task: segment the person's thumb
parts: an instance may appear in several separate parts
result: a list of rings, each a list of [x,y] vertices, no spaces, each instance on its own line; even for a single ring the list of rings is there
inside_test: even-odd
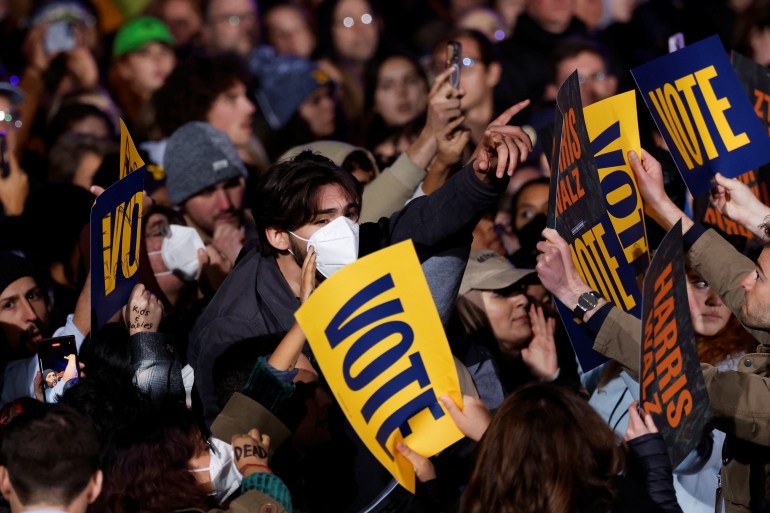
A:
[[[720,186],[724,187],[728,192],[734,187],[734,180],[729,178],[724,177],[721,173],[716,173],[714,176],[716,183]]]

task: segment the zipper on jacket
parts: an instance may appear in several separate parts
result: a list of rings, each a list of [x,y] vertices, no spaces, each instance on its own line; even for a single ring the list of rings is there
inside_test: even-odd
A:
[[[714,508],[715,513],[722,513],[722,495],[721,472],[721,468],[717,474],[717,478],[718,482],[717,483],[715,503],[715,510]]]

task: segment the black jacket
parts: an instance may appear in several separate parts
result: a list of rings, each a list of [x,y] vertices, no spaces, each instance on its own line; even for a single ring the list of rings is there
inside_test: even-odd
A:
[[[188,362],[195,370],[195,383],[207,422],[211,423],[219,412],[213,385],[212,372],[215,359],[234,343],[247,338],[288,331],[294,322],[294,314],[300,304],[281,273],[274,258],[261,255],[257,250],[251,250],[234,268],[194,326],[188,350]],[[363,223],[360,228],[359,256],[364,256],[384,247],[409,239],[413,241],[421,260],[452,247],[469,246],[472,232],[481,211],[494,206],[507,181],[503,181],[490,185],[479,180],[470,165],[468,165],[442,187],[429,196],[417,198],[395,214],[376,223]]]

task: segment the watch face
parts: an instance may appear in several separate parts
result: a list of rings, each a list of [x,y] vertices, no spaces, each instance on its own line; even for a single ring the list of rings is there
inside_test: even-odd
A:
[[[595,296],[590,293],[583,293],[579,298],[578,305],[587,311],[594,308],[597,304],[598,300]]]

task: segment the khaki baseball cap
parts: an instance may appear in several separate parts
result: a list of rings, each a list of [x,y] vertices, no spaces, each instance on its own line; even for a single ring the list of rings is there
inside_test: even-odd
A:
[[[474,289],[483,290],[497,290],[506,288],[535,273],[533,269],[517,269],[508,260],[492,250],[473,250],[470,255],[468,262],[459,290],[459,294],[463,295]]]

